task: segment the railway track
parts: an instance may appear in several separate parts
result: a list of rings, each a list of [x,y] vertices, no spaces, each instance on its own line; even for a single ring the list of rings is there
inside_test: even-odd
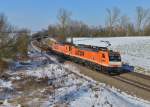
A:
[[[110,76],[106,74],[97,72],[96,70],[90,69],[81,65],[76,63],[70,62],[70,63],[74,65],[78,68],[80,68],[80,73],[92,78],[93,79],[100,82],[105,83],[108,85],[115,87],[131,95],[143,98],[143,99],[148,100],[150,101],[150,87],[149,85],[150,81],[148,82],[143,83],[144,81],[143,82],[130,78],[125,77],[120,75],[114,76]],[[130,77],[131,76],[129,72]],[[141,77],[136,77],[139,78]]]
[[[132,72],[129,74],[135,76],[148,80],[150,80],[150,76],[142,74],[136,72]]]
[[[92,70],[97,72],[98,73],[104,74],[104,75],[117,80],[121,81],[136,87],[147,91],[150,92],[150,83],[149,85],[150,81],[150,77],[146,75],[140,74],[135,72],[131,72],[124,74],[113,76],[111,76],[102,72],[100,72],[92,68],[88,67],[89,68]],[[137,78],[132,78],[135,77]]]
[[[138,88],[141,88],[142,89],[150,92],[150,86],[142,83],[140,82],[138,82],[134,80],[130,79],[120,76],[114,76],[116,77],[111,77],[116,79],[118,79],[116,80],[122,81],[129,84],[134,86]]]
[[[92,68],[88,67],[89,68],[92,70],[98,72],[96,73],[100,73],[104,75],[110,77],[108,78],[112,78],[123,82],[131,85],[146,91],[150,92],[150,83],[149,85],[150,81],[150,76],[145,75],[134,72],[131,72],[124,74],[113,76],[111,76],[102,72],[100,72]],[[135,77],[137,78],[132,78]]]

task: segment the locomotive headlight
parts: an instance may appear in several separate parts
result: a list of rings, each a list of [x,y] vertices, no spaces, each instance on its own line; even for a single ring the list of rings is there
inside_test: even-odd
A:
[[[121,67],[122,66],[122,62],[109,62],[109,66],[112,67]]]

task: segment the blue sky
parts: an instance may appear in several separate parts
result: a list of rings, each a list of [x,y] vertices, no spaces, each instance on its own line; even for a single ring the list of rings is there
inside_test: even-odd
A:
[[[19,27],[24,28],[28,28],[32,30],[33,31],[37,31],[43,28],[45,28],[50,24],[58,23],[57,22],[57,13],[60,8],[63,8],[67,10],[72,12],[72,18],[78,20],[80,20],[91,25],[100,25],[98,24],[104,25],[105,21],[106,13],[106,8],[111,8],[116,6],[117,7],[121,9],[122,14],[125,14],[131,17],[131,18],[134,22],[135,16],[135,9],[137,6],[141,6],[145,8],[150,8],[150,0],[0,0],[0,13],[4,13],[8,18],[8,21],[13,24]]]

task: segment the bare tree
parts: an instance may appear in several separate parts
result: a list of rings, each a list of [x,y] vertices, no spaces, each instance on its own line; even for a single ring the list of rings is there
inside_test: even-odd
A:
[[[88,25],[80,21],[72,20],[69,26],[69,34],[72,36],[77,36],[75,37],[79,36],[78,37],[84,36],[88,36],[91,34],[89,32],[90,30]]]
[[[0,47],[4,47],[7,43],[9,40],[10,29],[10,25],[8,24],[6,16],[4,14],[0,14]]]
[[[68,11],[64,9],[60,9],[58,13],[58,18],[61,31],[62,31],[61,36],[62,36],[61,39],[65,40],[67,37],[67,29],[71,19],[71,12]]]
[[[53,37],[57,36],[57,29],[58,29],[56,25],[49,25],[48,28],[48,36]]]
[[[0,14],[0,57],[2,57],[3,56],[1,52],[4,48],[6,51],[6,48],[10,47],[10,46],[12,42],[13,37],[12,32],[12,26],[7,22],[7,18],[4,14]]]
[[[150,10],[149,9],[145,9],[142,7],[136,7],[136,11],[137,17],[136,15],[137,19],[136,17],[137,21],[137,25],[138,35],[141,35],[144,27],[146,23],[146,21],[150,19],[149,16]]]
[[[112,34],[113,28],[118,24],[120,17],[120,10],[116,7],[115,6],[112,10],[108,9],[106,9],[107,13],[107,17],[106,22],[107,27],[109,30],[109,36],[113,35]]]
[[[14,46],[15,42],[13,36],[11,32],[12,32],[12,26],[7,22],[7,18],[4,14],[0,14],[0,74],[2,73],[7,66],[7,62],[9,58],[12,58],[15,54],[16,53],[13,46]],[[12,51],[13,50],[15,51]]]
[[[123,15],[122,17],[121,15],[120,21],[120,25],[123,30],[124,31],[126,36],[130,35],[129,34],[129,26],[131,22],[130,21],[129,17],[125,15]]]
[[[26,29],[20,29],[22,30],[18,30],[18,32],[16,36],[17,36],[17,39],[15,47],[16,46],[17,53],[26,58],[27,56],[28,49],[29,39],[30,31]]]

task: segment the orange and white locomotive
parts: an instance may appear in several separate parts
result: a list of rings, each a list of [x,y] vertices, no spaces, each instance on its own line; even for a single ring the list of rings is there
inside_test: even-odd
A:
[[[70,43],[53,43],[51,47],[51,50],[58,54],[62,55],[71,59],[78,62],[83,63],[88,66],[91,66],[93,68],[98,69],[96,70],[106,72],[110,74],[116,73],[120,73],[122,67],[122,63],[120,54],[119,52],[115,52],[111,50],[110,50],[106,47],[101,47],[86,45],[81,44],[77,45],[77,46]]]

